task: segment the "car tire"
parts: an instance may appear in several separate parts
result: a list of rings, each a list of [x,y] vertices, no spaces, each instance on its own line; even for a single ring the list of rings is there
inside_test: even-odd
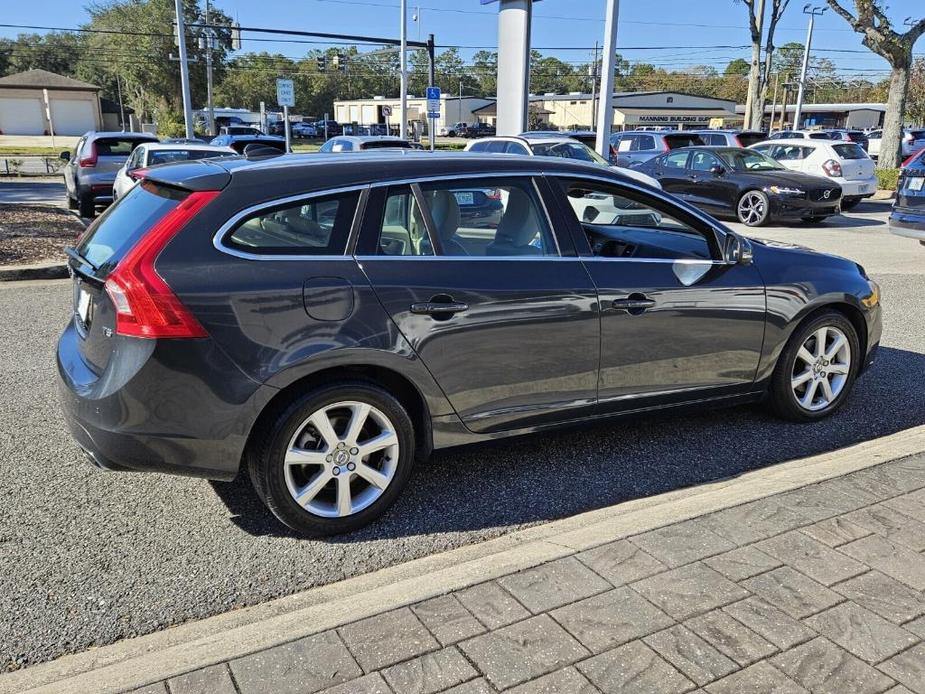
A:
[[[862,199],[863,198],[843,198],[841,205],[841,209],[844,211],[849,211],[853,209],[859,205]]]
[[[79,215],[84,218],[93,218],[95,215],[95,203],[93,197],[86,195],[78,195],[77,206]]]
[[[70,210],[75,210],[78,208],[78,204],[76,200],[68,194],[66,195],[68,208]]]
[[[744,193],[737,202],[736,207],[736,216],[739,221],[749,227],[760,227],[767,223],[770,218],[770,203],[767,195],[761,191],[757,190],[751,190]]]
[[[827,310],[812,317],[796,328],[779,358],[769,387],[769,405],[778,416],[792,421],[803,422],[815,421],[829,416],[842,407],[852,388],[862,361],[857,333],[853,325],[841,312]],[[820,352],[817,346],[821,339],[825,348]],[[823,380],[829,385],[826,390]]]
[[[378,386],[362,382],[348,382],[322,386],[300,396],[273,415],[257,436],[248,461],[250,477],[259,496],[278,519],[293,530],[309,536],[331,536],[352,531],[369,524],[383,514],[396,500],[410,476],[415,456],[414,426],[406,410],[396,398]],[[362,450],[375,438],[395,442],[364,456]],[[362,427],[355,436],[349,432],[352,420],[365,411]],[[321,433],[326,420],[330,426],[326,436]],[[349,499],[349,506],[341,503],[345,496]],[[309,462],[291,464],[293,459]]]

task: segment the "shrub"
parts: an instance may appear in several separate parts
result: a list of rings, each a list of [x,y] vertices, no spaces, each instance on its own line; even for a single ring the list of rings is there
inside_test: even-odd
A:
[[[898,169],[876,169],[876,173],[879,189],[884,190],[895,191],[897,187],[900,170]]]
[[[181,114],[170,109],[163,109],[158,112],[156,121],[157,129],[157,134],[159,138],[164,138],[185,137],[185,124]]]

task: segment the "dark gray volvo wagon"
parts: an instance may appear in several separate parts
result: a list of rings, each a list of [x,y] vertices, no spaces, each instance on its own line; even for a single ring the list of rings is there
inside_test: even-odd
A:
[[[70,252],[74,315],[60,338],[57,357],[62,403],[74,437],[99,467],[114,470],[146,470],[230,480],[245,466],[259,495],[284,523],[305,533],[330,534],[358,528],[384,512],[400,493],[415,461],[440,448],[610,416],[676,406],[732,404],[765,399],[780,416],[807,422],[831,414],[845,402],[854,380],[872,360],[881,332],[879,289],[855,262],[792,247],[746,240],[678,199],[599,167],[535,157],[374,153],[351,156],[302,155],[186,163],[151,170],[147,178],[97,220]],[[501,212],[467,227],[468,207],[496,200]]]

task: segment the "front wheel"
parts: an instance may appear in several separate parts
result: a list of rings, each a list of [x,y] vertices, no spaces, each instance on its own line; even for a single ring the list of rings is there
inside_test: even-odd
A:
[[[835,311],[826,311],[798,328],[791,337],[779,358],[770,387],[770,405],[777,414],[784,418],[801,422],[814,421],[831,415],[843,405],[853,385],[862,358],[856,330],[843,314]]]
[[[414,460],[415,439],[411,419],[397,399],[377,386],[363,383],[346,383],[323,387],[307,393],[285,408],[261,433],[249,462],[251,478],[257,492],[278,519],[300,533],[317,536],[335,535],[363,527],[382,515],[394,502],[407,482]]]
[[[748,191],[742,195],[738,202],[736,211],[739,221],[747,226],[754,227],[762,226],[768,221],[770,214],[769,199],[763,192],[755,190],[753,191]]]

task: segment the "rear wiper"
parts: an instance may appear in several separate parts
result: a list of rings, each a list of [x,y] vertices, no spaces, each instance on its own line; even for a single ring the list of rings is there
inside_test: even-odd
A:
[[[64,250],[67,255],[78,262],[86,265],[96,272],[99,270],[99,267],[84,257],[73,247],[67,246]]]

